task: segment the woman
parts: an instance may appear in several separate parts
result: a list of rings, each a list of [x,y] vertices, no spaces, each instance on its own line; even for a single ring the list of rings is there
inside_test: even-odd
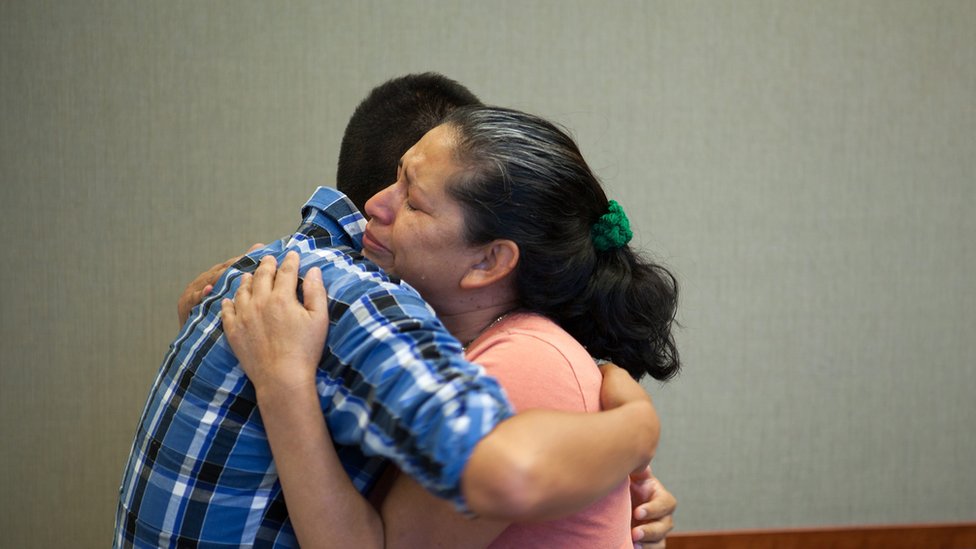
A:
[[[670,330],[677,302],[674,278],[663,268],[641,260],[627,245],[631,235],[623,210],[606,196],[572,140],[552,124],[531,115],[505,109],[479,107],[456,111],[402,156],[395,183],[366,203],[370,220],[363,238],[363,254],[385,270],[415,287],[431,305],[447,328],[465,345],[468,358],[484,365],[503,385],[517,409],[543,408],[586,412],[599,410],[601,377],[590,356],[612,360],[636,378],[646,374],[666,380],[678,372],[678,357]],[[328,434],[308,390],[301,399],[293,398],[292,385],[306,386],[320,352],[325,324],[260,316],[259,305],[269,293],[267,268],[259,284],[244,283],[235,303],[224,301],[226,333],[246,372],[258,388],[258,398],[294,523],[302,543],[345,544],[331,526],[319,534],[317,518],[341,509],[343,535],[379,546],[524,547],[540,544],[577,547],[630,547],[629,497],[625,483],[586,510],[566,519],[544,523],[510,525],[496,521],[467,519],[402,475],[393,479],[389,490],[374,497],[378,513],[354,490],[328,448]],[[306,305],[316,312],[314,278],[305,281]],[[264,337],[263,329],[282,330],[291,335],[283,339]],[[293,312],[301,308],[290,293],[284,292]],[[256,318],[258,322],[246,328],[242,317]]]

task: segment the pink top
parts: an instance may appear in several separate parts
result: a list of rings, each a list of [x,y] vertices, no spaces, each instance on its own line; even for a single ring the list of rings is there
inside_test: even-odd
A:
[[[602,377],[592,358],[580,344],[551,320],[537,314],[519,313],[506,316],[484,332],[468,349],[466,358],[484,366],[490,374],[498,379],[517,411],[539,408],[578,412],[594,412],[600,409],[599,395]],[[630,533],[631,505],[628,484],[626,480],[610,494],[582,511],[564,519],[535,523],[512,524],[491,544],[491,548],[558,547],[608,549],[634,548]]]

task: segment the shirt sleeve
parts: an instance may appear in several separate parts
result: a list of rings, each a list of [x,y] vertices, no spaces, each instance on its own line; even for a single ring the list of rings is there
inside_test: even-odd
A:
[[[464,359],[461,347],[416,292],[394,284],[378,285],[373,281],[367,283],[372,290],[364,293],[354,283],[341,286],[344,294],[361,294],[343,310],[330,310],[330,318],[337,319],[332,325],[320,368],[319,383],[330,432],[337,443],[360,446],[366,454],[388,458],[432,493],[450,500],[462,511],[468,510],[460,492],[461,474],[476,444],[498,424],[513,413],[503,390],[481,367]],[[333,296],[330,291],[330,299],[337,298],[335,307],[342,309],[343,295]]]

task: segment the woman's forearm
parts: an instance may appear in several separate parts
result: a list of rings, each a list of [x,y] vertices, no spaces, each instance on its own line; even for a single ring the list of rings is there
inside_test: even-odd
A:
[[[630,472],[646,465],[653,456],[659,434],[658,418],[650,400],[636,400],[605,412],[573,414],[538,410],[519,414],[501,424],[476,446],[463,474],[463,490],[469,506],[474,512],[484,517],[509,520],[547,519],[566,515],[579,510],[608,493],[626,479]]]
[[[379,515],[366,499],[362,497],[352,484],[338,459],[320,408],[315,386],[294,389],[258,390],[258,403],[284,493],[290,517],[300,544],[306,548],[382,548],[384,543],[382,522]]]

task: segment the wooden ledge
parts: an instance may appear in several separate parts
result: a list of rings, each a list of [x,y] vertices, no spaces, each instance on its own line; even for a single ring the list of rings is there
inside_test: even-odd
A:
[[[976,549],[976,522],[970,523],[873,525],[866,525],[769,530],[719,531],[713,532],[682,532],[669,535],[666,544],[668,549]]]

